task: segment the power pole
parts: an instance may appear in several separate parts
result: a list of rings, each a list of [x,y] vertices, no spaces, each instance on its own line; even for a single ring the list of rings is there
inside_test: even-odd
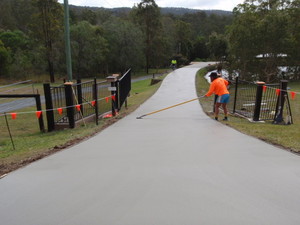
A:
[[[66,59],[67,69],[68,81],[72,82],[72,70],[71,55],[70,38],[69,20],[69,9],[68,0],[64,0],[64,15],[65,33],[65,41]]]

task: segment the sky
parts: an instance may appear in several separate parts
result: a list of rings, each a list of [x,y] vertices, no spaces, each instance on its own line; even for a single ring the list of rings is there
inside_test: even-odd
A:
[[[155,0],[156,4],[160,7],[180,7],[194,9],[207,9],[205,10],[212,9],[221,10],[232,11],[235,6],[244,2],[244,0]],[[97,7],[112,8],[121,7],[128,7],[132,8],[136,4],[141,2],[141,0],[68,0],[69,5],[84,6]],[[62,4],[65,0],[57,0]]]

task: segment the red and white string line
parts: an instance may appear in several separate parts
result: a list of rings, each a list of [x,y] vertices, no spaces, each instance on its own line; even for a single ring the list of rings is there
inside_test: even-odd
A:
[[[16,112],[0,113],[0,117],[9,114],[13,116],[11,117],[16,117],[17,113],[18,115],[25,114],[32,114],[34,113],[39,117],[42,112],[53,111],[58,111],[58,113],[62,113],[63,109],[72,108],[76,108],[80,110],[80,107],[87,104],[92,104],[92,106],[95,106],[96,102],[96,101],[100,101],[105,100],[108,102],[109,99],[111,98],[113,101],[115,97],[115,95],[111,95],[95,100],[91,100],[93,101],[83,103],[70,106],[64,106],[56,108],[51,109],[47,109],[38,111],[30,111],[20,112]]]

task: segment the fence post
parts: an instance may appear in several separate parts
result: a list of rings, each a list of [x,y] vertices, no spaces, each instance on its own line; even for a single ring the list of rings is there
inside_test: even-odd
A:
[[[236,109],[237,95],[238,91],[238,87],[239,77],[236,77],[235,82],[236,82],[235,85],[235,89],[234,102],[233,109],[233,113],[235,113]]]
[[[261,106],[262,99],[263,87],[265,83],[266,82],[256,82],[257,86],[256,96],[254,112],[253,119],[253,121],[259,121]]]
[[[72,82],[66,82],[65,85],[65,94],[66,100],[67,114],[69,122],[69,126],[70,128],[74,128],[75,126],[74,109],[73,93],[72,90]]]
[[[35,96],[37,111],[41,111],[42,109],[40,97],[39,93],[38,95]],[[43,119],[43,114],[41,114],[39,118],[38,117],[40,130],[42,132],[45,132],[44,124]]]
[[[94,79],[94,85],[93,92],[93,96],[95,103],[94,108],[95,106],[95,113],[96,125],[98,125],[98,113],[99,115],[98,108],[98,92],[97,81],[95,77]]]
[[[108,82],[111,82],[111,86],[110,88],[112,97],[113,96],[115,96],[115,100],[112,100],[112,115],[114,116],[116,115],[117,103],[116,105],[117,101],[117,96],[115,95],[117,92],[117,85],[116,87],[117,77],[120,75],[116,74],[111,75],[113,76],[109,76],[106,78]]]
[[[116,106],[118,111],[120,111],[120,107],[121,109],[120,104],[120,82],[118,79],[115,83],[116,89],[117,87],[115,94],[116,92]]]
[[[48,83],[44,84],[43,83],[44,91],[46,106],[46,110],[47,122],[48,132],[50,132],[54,130],[55,128],[54,118],[53,105],[51,91],[50,84]]]
[[[81,79],[77,79],[77,86],[76,84],[77,88],[77,103],[75,103],[80,105],[81,114],[82,113],[83,115],[83,111],[82,98],[82,88]]]
[[[127,98],[129,97],[131,89],[131,67],[129,70],[129,76],[128,74],[129,78],[129,92],[126,98],[125,103],[125,107],[127,110]]]
[[[274,123],[279,123],[283,122],[283,112],[285,101],[285,96],[287,93],[287,87],[288,81],[286,80],[281,80],[280,87],[280,93],[278,97],[276,107],[276,111],[274,119]]]

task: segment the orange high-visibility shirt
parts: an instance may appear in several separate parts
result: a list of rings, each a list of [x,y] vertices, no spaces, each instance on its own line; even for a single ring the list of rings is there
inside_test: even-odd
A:
[[[227,87],[229,83],[228,81],[222,78],[218,78],[214,80],[210,85],[209,91],[205,94],[205,96],[209,96],[213,94],[213,93],[219,96],[225,94],[229,94],[229,92],[227,88]]]

